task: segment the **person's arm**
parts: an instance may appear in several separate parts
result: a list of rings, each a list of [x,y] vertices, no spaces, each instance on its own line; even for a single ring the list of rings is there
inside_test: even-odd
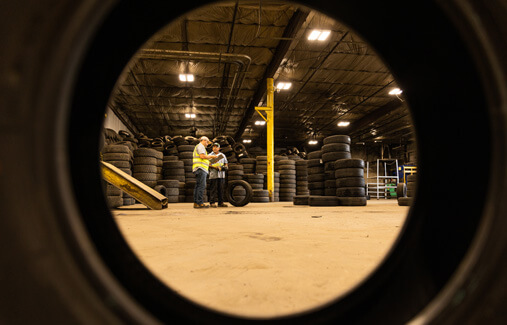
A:
[[[203,150],[199,152],[198,150],[198,153],[200,158],[203,159],[213,159],[214,156],[210,155],[207,155],[206,149],[203,147],[205,146],[201,147],[204,148]]]
[[[199,157],[202,159],[213,159],[215,156],[208,155],[204,154],[199,154]]]

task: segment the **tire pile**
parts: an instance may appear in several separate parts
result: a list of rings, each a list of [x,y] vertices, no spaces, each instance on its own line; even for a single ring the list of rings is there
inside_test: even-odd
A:
[[[280,173],[275,171],[274,174],[274,198],[273,202],[279,202],[280,200]],[[267,175],[264,175],[264,180],[263,189],[267,190],[268,188],[267,179]]]
[[[264,189],[253,189],[253,195],[251,201],[251,202],[262,203],[266,203],[270,202],[269,195],[269,191]]]
[[[180,160],[178,160],[178,156],[163,156],[163,179],[157,182],[158,185],[162,185],[169,189],[170,188],[178,188],[178,202],[185,202],[185,197],[184,188],[186,179],[185,175],[184,162]]]
[[[240,161],[243,167],[244,174],[253,174],[255,173],[256,165],[256,159],[254,158],[241,158]]]
[[[236,143],[234,139],[230,136],[221,135],[223,136],[218,136],[214,138],[212,142],[220,144],[220,150],[226,157],[229,163],[233,164],[237,163],[240,159],[249,157],[245,147],[242,143]]]
[[[308,176],[307,178],[308,182],[308,188],[311,195],[320,196],[324,196],[324,181],[325,177],[324,170],[324,166],[321,159],[322,155],[322,151],[318,150],[308,154],[307,170]]]
[[[295,164],[296,170],[296,195],[299,196],[306,196],[310,195],[310,193],[308,187],[308,160],[304,160],[300,159],[302,160],[297,160]]]
[[[190,181],[194,180],[195,182],[195,176],[192,172],[193,160],[193,152],[195,148],[195,145],[180,145],[176,148],[178,149],[178,154],[179,160],[183,162],[184,166],[184,172],[185,180],[183,181]]]
[[[412,175],[407,175],[407,184],[403,183],[399,183],[397,187],[397,201],[399,206],[411,206],[413,203],[414,199],[413,199],[415,192],[415,188],[416,184],[417,176],[416,174]]]
[[[365,191],[364,166],[365,166],[364,161],[360,159],[344,159],[338,160],[334,163],[335,168],[336,188],[336,196],[338,200],[338,205],[343,206],[365,206],[367,202]]]
[[[267,174],[267,156],[257,156],[256,159],[256,164],[255,173],[258,174]]]
[[[133,172],[132,176],[146,185],[153,188],[157,185],[157,180],[161,180],[161,169],[163,165],[163,153],[159,151],[149,148],[139,148],[134,151],[134,159]]]
[[[103,147],[102,152],[103,161],[107,162],[118,168],[122,171],[131,176],[132,172],[131,168],[133,160],[133,153],[130,146],[123,144],[116,144],[114,145],[107,145]],[[119,189],[107,183],[106,194],[106,200],[110,208],[116,208],[125,205],[131,205],[135,203],[135,200],[126,193],[123,192]]]
[[[159,180],[159,185],[155,186],[154,189],[155,190],[168,198],[168,203],[178,203],[180,199],[179,197],[180,191],[180,182],[177,180],[161,180],[160,182]]]
[[[264,174],[245,174],[244,177],[246,182],[250,185],[253,190],[260,189],[264,189]]]
[[[237,180],[243,180],[244,174],[244,169],[243,165],[239,164],[229,164],[228,166],[227,177],[228,181]]]
[[[292,202],[293,198],[296,194],[296,169],[294,160],[287,159],[285,160],[279,160],[278,165],[279,163],[280,183],[280,201],[285,202],[289,201]]]

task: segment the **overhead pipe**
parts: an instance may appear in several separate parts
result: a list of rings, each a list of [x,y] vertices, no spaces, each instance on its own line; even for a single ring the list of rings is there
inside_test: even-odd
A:
[[[241,54],[217,53],[209,52],[183,51],[156,49],[142,49],[136,56],[140,58],[157,59],[189,60],[218,63],[226,63],[235,64],[237,67],[227,100],[223,116],[227,119],[220,126],[220,131],[224,132],[229,119],[229,112],[232,111],[234,103],[243,84],[244,79],[251,63],[251,59],[248,55]]]

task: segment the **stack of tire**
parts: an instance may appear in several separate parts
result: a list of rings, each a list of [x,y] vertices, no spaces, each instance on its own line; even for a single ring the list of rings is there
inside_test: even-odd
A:
[[[335,135],[324,138],[323,145],[321,149],[322,153],[322,160],[324,164],[333,162],[337,160],[346,159],[351,159],[350,146],[351,140],[349,136],[345,135]]]
[[[258,174],[267,174],[267,156],[257,156],[256,159],[256,166],[255,173]]]
[[[122,171],[129,175],[132,175],[131,167],[133,154],[129,147],[125,145],[105,145],[102,150],[102,157],[103,161],[107,162],[118,168]],[[107,184],[106,191],[106,200],[110,208],[116,208],[123,205],[130,205],[135,203],[133,198],[124,193],[119,189],[110,184]]]
[[[179,189],[178,196],[178,202],[185,202],[184,193],[184,188],[186,179],[184,165],[183,161],[178,160],[178,156],[164,156],[163,165],[163,180],[158,181],[157,184],[166,186],[168,188],[175,188],[174,181],[178,182],[177,188]]]
[[[157,185],[157,180],[161,177],[158,174],[159,168],[158,166],[162,167],[163,153],[159,151],[149,148],[139,148],[134,151],[133,177],[150,187],[153,188]]]
[[[274,174],[274,189],[273,202],[279,202],[280,200],[280,173],[275,171]],[[268,189],[267,179],[267,175],[265,175],[264,180],[263,189]]]
[[[226,145],[228,146],[222,147],[220,148],[220,152],[224,154],[226,157],[228,162],[232,164],[234,164],[238,161],[231,145]]]
[[[256,159],[254,158],[244,158],[240,159],[240,162],[243,166],[243,170],[245,174],[253,174],[255,173]]]
[[[328,162],[324,164],[324,196],[336,196],[336,186],[335,175],[334,161],[332,162]]]
[[[286,156],[275,155],[274,158],[274,170],[275,172],[279,172],[280,168],[279,169],[280,165],[279,162],[282,160],[286,160],[290,159]]]
[[[299,196],[306,196],[310,195],[310,193],[308,187],[308,160],[304,160],[300,159],[302,160],[297,160],[295,164],[296,170],[296,195]]]
[[[294,160],[287,159],[285,160],[281,160],[278,162],[279,166],[280,180],[280,201],[285,202],[292,202],[293,198],[296,194],[296,168]]]
[[[243,180],[244,174],[244,169],[243,165],[239,164],[229,164],[228,167],[227,177],[228,181],[237,180]]]
[[[251,186],[252,190],[260,189],[264,189],[264,174],[245,174],[244,177],[246,182]]]
[[[336,197],[340,206],[365,206],[367,202],[365,194],[364,161],[360,159],[341,159],[334,162],[335,169],[336,187]]]
[[[253,195],[251,201],[251,202],[264,203],[269,203],[270,201],[269,195],[269,191],[265,189],[253,189]]]
[[[417,175],[415,174],[411,175],[407,175],[407,183],[399,183],[397,187],[397,197],[398,205],[401,206],[411,206],[413,203],[413,199],[415,192],[415,190]]]
[[[182,145],[178,145],[177,150],[178,148],[178,154],[179,160],[183,162],[184,166],[184,170],[185,182],[190,182],[195,181],[195,176],[192,172],[193,160],[193,152],[195,148],[195,145],[184,144]]]
[[[310,153],[308,155],[307,169],[308,175],[307,179],[308,181],[308,188],[311,196],[324,196],[324,191],[325,184],[324,182],[325,178],[324,169],[324,165],[321,158],[322,156],[322,151],[318,150]]]
[[[179,203],[180,183],[178,180],[160,180],[162,181],[158,181],[158,185],[154,187],[154,191],[155,190],[168,198],[168,203]]]

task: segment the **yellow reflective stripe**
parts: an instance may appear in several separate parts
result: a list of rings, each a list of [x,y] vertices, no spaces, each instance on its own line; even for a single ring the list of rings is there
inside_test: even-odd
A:
[[[197,144],[195,148],[194,147],[193,158],[193,164],[192,168],[193,170],[196,168],[200,167],[207,171],[209,170],[209,160],[200,158],[198,153],[197,152]]]

